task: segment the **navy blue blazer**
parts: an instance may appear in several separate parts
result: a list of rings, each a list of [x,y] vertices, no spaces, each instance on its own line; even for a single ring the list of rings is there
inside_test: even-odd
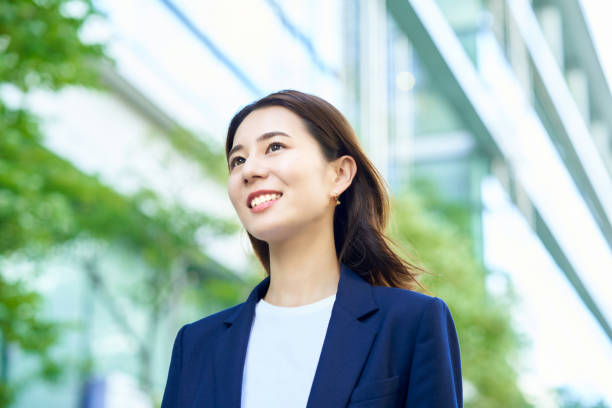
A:
[[[463,403],[460,352],[454,321],[446,304],[442,299],[409,290],[372,285],[341,262],[341,273],[335,300],[306,408],[326,408],[353,407],[357,408],[392,407],[437,408],[462,407]],[[178,332],[174,343],[162,407],[240,408],[244,361],[256,304],[266,294],[270,280],[269,275],[253,289],[246,301],[182,327]]]

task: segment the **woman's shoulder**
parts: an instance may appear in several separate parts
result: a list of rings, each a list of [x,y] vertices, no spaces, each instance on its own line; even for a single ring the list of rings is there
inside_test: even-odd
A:
[[[240,303],[201,318],[198,320],[185,324],[184,329],[188,332],[190,337],[194,336],[198,337],[203,336],[208,336],[223,326],[223,322],[244,304]]]
[[[387,300],[391,302],[399,302],[413,304],[427,304],[437,297],[431,296],[423,293],[408,289],[394,287],[380,286],[372,285],[374,295],[377,299],[383,300]]]
[[[372,286],[373,290],[373,294],[380,309],[388,314],[396,315],[405,318],[417,318],[423,315],[426,310],[430,308],[443,309],[448,309],[446,302],[442,299],[438,297],[429,295],[415,291],[407,289],[393,287],[379,286]]]

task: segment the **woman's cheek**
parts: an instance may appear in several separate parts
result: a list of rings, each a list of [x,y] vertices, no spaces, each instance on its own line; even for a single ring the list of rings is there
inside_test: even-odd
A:
[[[236,211],[239,215],[241,213],[243,209],[240,202],[240,195],[237,186],[235,185],[235,181],[231,180],[229,186],[229,196],[230,200]]]

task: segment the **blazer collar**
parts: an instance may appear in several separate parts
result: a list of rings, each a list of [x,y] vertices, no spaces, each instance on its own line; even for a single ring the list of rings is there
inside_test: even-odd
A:
[[[371,285],[341,262],[338,287],[328,327],[308,400],[307,408],[323,406],[347,406],[352,390],[358,379],[378,329],[378,306],[373,297]],[[216,406],[232,408],[240,408],[244,363],[256,304],[267,292],[270,281],[269,275],[254,287],[246,301],[234,310],[224,321],[227,330],[218,338],[215,356],[215,392]],[[371,318],[365,318],[373,313]]]

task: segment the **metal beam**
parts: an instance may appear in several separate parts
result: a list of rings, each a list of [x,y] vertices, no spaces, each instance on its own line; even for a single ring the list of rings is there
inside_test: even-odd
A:
[[[571,94],[564,77],[539,27],[536,17],[527,0],[513,0],[508,2],[510,13],[519,30],[533,65],[536,95],[540,98],[549,123],[549,134],[568,170],[607,242],[612,250],[612,181],[588,127]]]
[[[260,97],[263,93],[247,75],[219,48],[216,45],[203,31],[198,28],[196,24],[189,19],[171,0],[160,0],[161,3],[167,7],[170,12],[199,40],[213,55],[216,58],[234,74],[240,82],[256,96]]]
[[[612,130],[612,93],[610,87],[598,56],[585,14],[578,0],[561,0],[555,2],[563,17],[563,21],[565,26],[564,31],[571,34],[564,37],[564,45],[566,58],[568,58],[570,64],[580,65],[586,72],[590,82],[589,91],[592,101],[595,102],[592,106],[592,110],[596,112],[596,116],[607,123],[608,127]]]

